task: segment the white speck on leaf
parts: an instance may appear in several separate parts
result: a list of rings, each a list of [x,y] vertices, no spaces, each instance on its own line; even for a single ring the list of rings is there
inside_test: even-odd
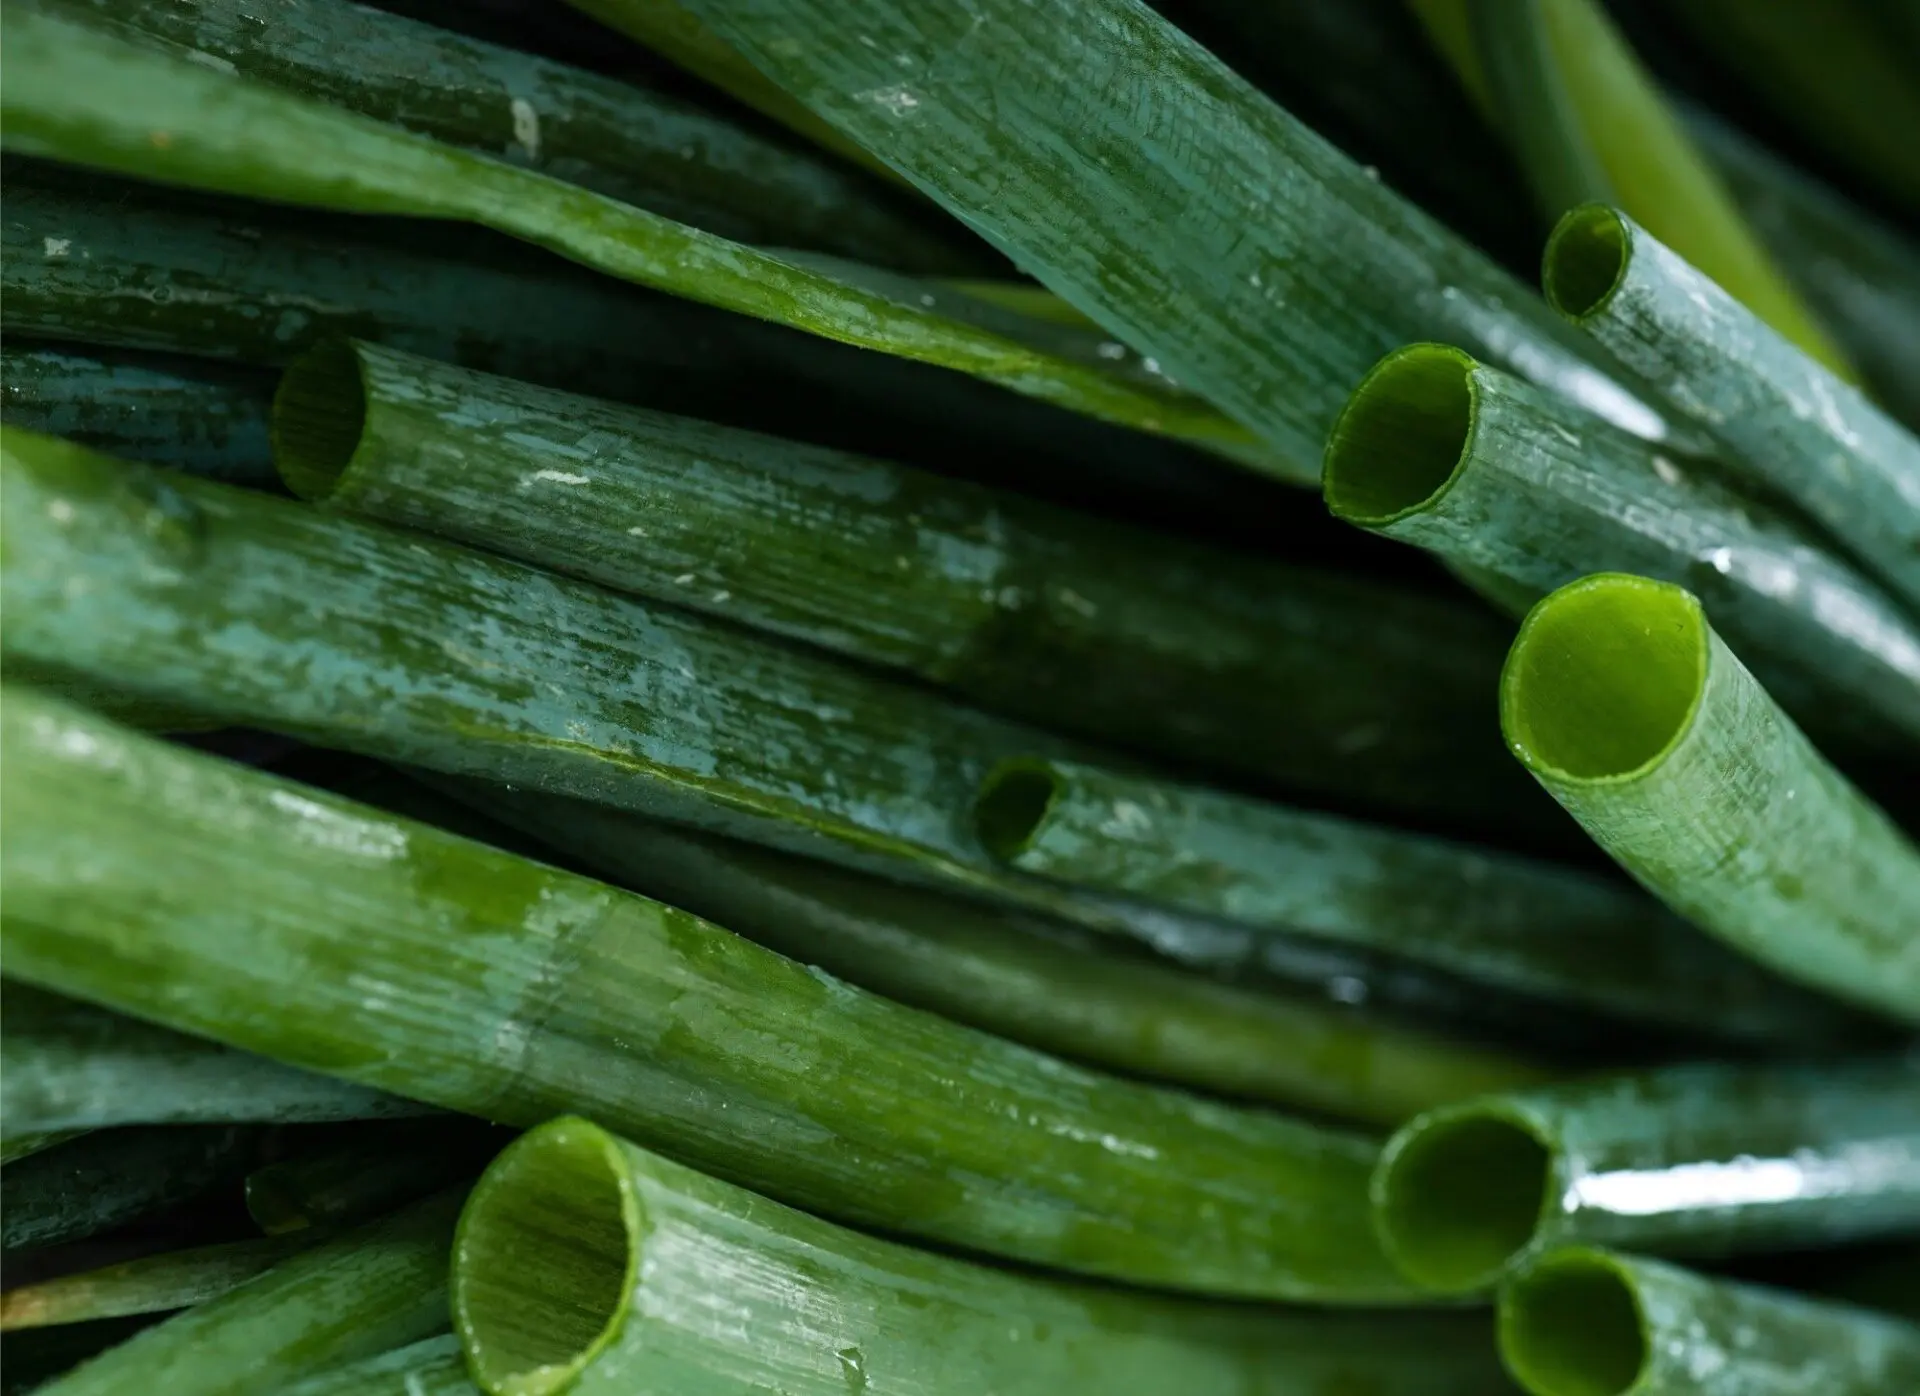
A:
[[[526,99],[516,97],[510,101],[510,110],[514,141],[531,157],[538,157],[541,139],[539,113]]]
[[[65,258],[69,255],[71,248],[71,239],[65,238],[45,237],[43,241],[43,249],[44,257],[49,260]]]

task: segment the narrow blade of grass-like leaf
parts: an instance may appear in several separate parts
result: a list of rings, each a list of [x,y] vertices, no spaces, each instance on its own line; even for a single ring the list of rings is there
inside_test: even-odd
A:
[[[92,1270],[19,1286],[0,1296],[0,1331],[13,1331],[183,1309],[219,1297],[312,1244],[301,1238],[263,1238],[163,1253]]]
[[[1820,548],[1784,516],[1729,487],[1701,464],[1668,457],[1449,347],[1420,344],[1389,355],[1359,387],[1328,444],[1324,472],[1328,506],[1341,518],[1495,573],[1541,594],[1594,571],[1623,570],[1691,586],[1798,718],[1824,738],[1834,734],[1869,751],[1920,738],[1920,626],[1874,583]]]
[[[926,310],[851,286],[797,264],[515,166],[441,144],[336,108],[124,43],[106,34],[29,10],[9,16],[8,79],[0,99],[6,147],[164,183],[332,210],[468,221],[523,239],[610,275],[832,339],[951,368],[1096,417],[1214,447],[1246,448],[1247,431],[1182,393],[1154,391]]]
[[[1668,1264],[1578,1246],[1550,1252],[1509,1283],[1500,1295],[1498,1326],[1501,1354],[1509,1372],[1531,1396],[1651,1396],[1669,1392],[1703,1396],[1746,1396],[1758,1392],[1819,1392],[1823,1396],[1885,1396],[1920,1384],[1920,1327],[1868,1311],[1693,1273]]]
[[[1760,5],[1741,0],[1678,0],[1670,8],[1702,45],[1744,77],[1746,89],[1837,161],[1903,205],[1909,214],[1920,213],[1920,147],[1909,137],[1920,128],[1920,85],[1914,84],[1910,53],[1900,42],[1914,31],[1893,28],[1891,6],[1863,0],[1771,0]]]
[[[1669,1049],[1676,1044],[1645,1031],[1624,1052],[1617,1022],[1558,1003],[1512,994],[1434,968],[1321,938],[1260,929],[1021,875],[1021,887],[1042,886],[1057,900],[1018,902],[1010,896],[1001,911],[1042,911],[1068,926],[1045,922],[1048,934],[1082,927],[1123,938],[1163,960],[1249,990],[1321,997],[1343,1005],[1359,1005],[1484,1043],[1571,1059],[1611,1062],[1643,1061],[1649,1050]],[[520,789],[418,773],[427,782],[548,848],[564,859],[580,859],[602,877],[645,892],[657,872],[652,856],[658,821],[622,810]],[[393,808],[411,814],[404,801]]]
[[[614,397],[643,392],[663,376],[678,386],[689,372],[751,363],[752,347],[727,333],[739,318],[616,283],[504,239],[442,224],[332,216],[201,196],[10,157],[5,170],[8,215],[0,227],[0,316],[9,334],[175,352],[258,365],[283,364],[323,339],[347,334],[440,359]]]
[[[226,1293],[139,1333],[41,1390],[48,1396],[245,1396],[277,1391],[312,1374],[442,1332],[448,1323],[447,1279],[454,1222],[465,1193],[446,1193],[288,1259]]]
[[[1577,1242],[1663,1254],[1705,1256],[1823,1246],[1920,1231],[1920,1065],[1898,1058],[1807,1066],[1682,1065],[1633,1076],[1554,1085],[1441,1108],[1408,1123],[1389,1144],[1372,1180],[1376,1221],[1391,1257],[1408,1278],[1440,1292],[1461,1293],[1487,1288],[1547,1248]]]
[[[1066,300],[1293,459],[1313,460],[1351,385],[1385,351],[1416,337],[1456,341],[1642,433],[1663,435],[1661,418],[1612,379],[1528,290],[1333,149],[1138,0],[979,0],[967,6],[924,5],[908,0],[687,0],[684,5],[767,75],[931,195]],[[847,32],[872,43],[821,43],[820,35]]]
[[[1920,849],[1824,760],[1709,624],[1698,600],[1677,586],[1635,577],[1602,574],[1549,595],[1527,618],[1510,656],[1501,687],[1502,726],[1517,756],[1607,851],[1648,888],[1697,924],[1780,973],[1912,1023],[1920,1016]]]
[[[487,1158],[505,1142],[506,1135],[476,1121],[439,1119],[368,1126],[320,1148],[255,1169],[245,1180],[246,1209],[262,1231],[271,1236],[308,1233],[355,1224],[477,1175]]]
[[[1728,122],[1697,106],[1681,108],[1688,129],[1740,206],[1742,214],[1845,346],[1875,399],[1912,429],[1920,430],[1920,245],[1839,191],[1788,162]]]
[[[1621,212],[1599,205],[1574,210],[1557,226],[1547,246],[1543,277],[1551,303],[1660,388],[1666,401],[1724,442],[1730,464],[1803,508],[1909,601],[1920,605],[1920,442],[1850,386],[1775,332],[1719,286]]]
[[[1461,844],[1218,792],[1074,763],[1018,758],[990,772],[973,807],[977,832],[988,849],[1023,871],[1263,928],[1324,936],[1432,965],[1475,981],[1676,1031],[1761,1043],[1816,1041],[1859,1031],[1862,1025],[1818,997],[1780,981],[1655,908],[1631,890],[1580,872]],[[1717,1005],[1711,1023],[1700,1021],[1703,996]]]
[[[655,1391],[695,1394],[755,1391],[834,1393],[874,1390],[994,1392],[998,1396],[1051,1396],[1078,1391],[1124,1391],[1142,1396],[1265,1396],[1362,1388],[1388,1396],[1481,1396],[1500,1382],[1483,1315],[1344,1315],[1204,1304],[1018,1274],[852,1232],[672,1163],[579,1118],[563,1118],[535,1130],[504,1152],[479,1183],[461,1219],[452,1288],[455,1323],[476,1380],[492,1393]],[[716,1290],[727,1297],[724,1317],[714,1309]]]
[[[200,0],[189,11],[162,0],[26,0],[34,8],[65,15],[175,53],[205,55],[237,73],[455,145],[512,162],[732,239],[783,246],[810,247],[905,270],[952,275],[981,267],[986,256],[959,236],[941,237],[887,201],[868,180],[796,146],[778,144],[684,102],[614,79],[344,0],[310,0],[296,8],[262,9],[248,0]]]
[[[1538,825],[1537,794],[1500,751],[1485,706],[1509,632],[1492,617],[1387,585],[1284,565],[1114,524],[929,473],[720,426],[561,394],[364,345],[322,346],[290,369],[275,403],[275,456],[290,487],[307,498],[806,642],[884,668],[902,670],[1016,718],[1214,767],[1238,770],[1326,797],[1487,828]]]
[[[0,1101],[0,1130],[7,1135],[137,1124],[294,1123],[366,1119],[427,1113],[428,1107],[279,1064],[214,1043],[178,1034],[24,985],[7,982],[0,989],[0,1067],[7,1084]]]
[[[1396,1124],[1430,1105],[1539,1082],[1549,1071],[1540,1061],[1419,1026],[1375,1002],[1394,986],[1360,974],[1323,976],[1306,985],[1240,984],[1178,968],[1164,959],[1061,922],[937,894],[598,807],[516,792],[503,812],[575,861],[622,886],[707,918],[777,952],[905,1004],[1074,1060],[1135,1076],[1377,1124]],[[450,823],[443,798],[396,776],[386,788],[345,792],[398,812],[458,830],[461,805]],[[1474,992],[1455,1008],[1460,1032],[1487,1031],[1486,994]],[[1329,976],[1342,987],[1338,998],[1323,986]]]
[[[893,181],[899,178],[884,162],[874,157],[761,74],[676,0],[567,0],[578,9],[644,45],[723,92],[828,151]]]
[[[1597,0],[1467,0],[1473,44],[1498,123],[1518,154],[1548,221],[1585,202],[1619,203],[1706,269],[1757,315],[1838,374],[1851,375],[1851,366],[1761,241]],[[1643,377],[1656,390],[1665,380]]]
[[[996,479],[1099,512],[1132,513],[1164,526],[1242,537],[1263,546],[1332,548],[1278,499],[1271,481],[1167,439],[1136,433],[925,363],[882,355],[606,278],[477,227],[281,210],[9,157],[4,163],[8,216],[0,222],[0,321],[7,333],[280,364],[327,338],[347,336],[524,380],[866,450],[900,454],[949,473]],[[1088,359],[1104,360],[1094,335]]]
[[[25,343],[10,339],[0,350],[0,422],[64,437],[112,454],[256,488],[277,488],[268,435],[268,418],[274,382],[272,373],[172,355],[95,348],[73,343]]]
[[[1409,1298],[1372,1236],[1365,1186],[1378,1150],[1374,1140],[1095,1074],[868,994],[671,908],[414,823],[160,742],[27,692],[9,690],[0,706],[8,828],[8,917],[0,933],[9,974],[370,1085],[407,1088],[438,1103],[518,1125],[577,1109],[690,1163],[839,1219],[1085,1273],[1203,1292],[1367,1305]],[[163,790],[169,818],[153,820],[153,792]]]
[[[249,1165],[259,1140],[254,1132],[236,1127],[190,1126],[95,1131],[11,1163],[4,1171],[4,1208],[0,1210],[0,1247],[10,1250],[47,1246],[104,1232],[200,1196],[223,1182],[236,1181]]]
[[[313,1376],[282,1389],[276,1396],[479,1396],[479,1390],[470,1379],[466,1361],[457,1338],[450,1332]],[[694,1393],[675,1393],[675,1396],[694,1396]]]

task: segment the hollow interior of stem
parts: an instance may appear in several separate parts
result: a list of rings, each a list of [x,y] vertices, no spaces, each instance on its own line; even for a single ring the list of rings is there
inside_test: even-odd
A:
[[[1464,460],[1474,420],[1473,359],[1455,348],[1419,343],[1390,354],[1371,371],[1344,408],[1333,429],[1323,461],[1323,488],[1329,508],[1338,516],[1363,526],[1380,527],[1426,507],[1447,489]]]
[[[325,341],[294,361],[285,372],[275,394],[270,423],[270,437],[276,468],[289,489],[303,499],[323,501],[334,493],[359,448],[364,433],[367,404],[359,360],[347,340]]]
[[[1029,849],[1062,790],[1060,775],[1042,763],[1015,760],[995,767],[985,778],[976,797],[973,812],[976,835],[994,857],[1011,862]]]
[[[1486,1114],[1462,1112],[1416,1122],[1394,1143],[1383,1163],[1376,1195],[1376,1216],[1382,1238],[1396,1266],[1414,1283],[1439,1292],[1458,1293],[1480,1289],[1494,1282],[1532,1239],[1543,1214],[1552,1158],[1547,1144],[1521,1122]]]
[[[1581,781],[1630,776],[1659,759],[1688,728],[1706,682],[1708,629],[1698,602],[1680,586],[1622,574],[1599,574],[1561,588],[1537,605],[1526,619],[1510,653],[1502,680],[1501,711],[1507,738],[1523,761],[1536,771]]]
[[[1543,288],[1550,305],[1568,317],[1583,318],[1603,308],[1626,275],[1630,252],[1629,233],[1619,214],[1605,205],[1583,205],[1566,213],[1550,235],[1543,258]]]
[[[560,1119],[527,1133],[502,1153],[477,1184],[463,1212],[453,1260],[451,1290],[454,1321],[476,1380],[492,1396],[542,1396],[565,1388],[616,1335],[624,1319],[638,1271],[644,1221],[621,1144],[604,1130],[579,1119]]]
[[[1650,1356],[1645,1322],[1630,1278],[1604,1254],[1577,1248],[1552,1253],[1509,1282],[1500,1301],[1499,1340],[1508,1369],[1533,1396],[1621,1396],[1636,1385]]]

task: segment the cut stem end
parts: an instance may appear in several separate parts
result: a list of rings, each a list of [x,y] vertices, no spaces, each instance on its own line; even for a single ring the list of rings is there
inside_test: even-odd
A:
[[[1649,1357],[1646,1325],[1631,1278],[1605,1253],[1581,1247],[1553,1251],[1510,1281],[1499,1298],[1498,1333],[1502,1357],[1512,1375],[1533,1396],[1623,1396],[1638,1384]]]
[[[1467,1107],[1426,1116],[1408,1125],[1390,1142],[1373,1179],[1374,1212],[1382,1243],[1397,1268],[1413,1283],[1440,1293],[1463,1293],[1491,1287],[1533,1240],[1544,1211],[1553,1159],[1549,1147],[1525,1122]]]
[[[275,394],[270,423],[270,436],[275,465],[287,487],[301,498],[323,503],[335,493],[359,449],[364,433],[367,404],[360,363],[349,341],[339,340],[324,342],[294,361],[287,369]]]
[[[1429,506],[1451,485],[1465,459],[1474,421],[1473,358],[1446,345],[1416,344],[1387,355],[1363,380],[1334,425],[1323,462],[1322,483],[1328,505],[1333,514],[1363,527],[1382,527]]]
[[[1550,304],[1562,314],[1577,321],[1603,310],[1624,279],[1630,259],[1631,241],[1627,226],[1616,211],[1604,205],[1590,204],[1572,209],[1561,218],[1549,238],[1543,257],[1543,290]]]
[[[1063,789],[1059,775],[1043,763],[1015,759],[994,767],[982,782],[974,804],[973,815],[976,833],[983,846],[997,859],[1014,863],[1030,848]]]
[[[492,1396],[543,1396],[564,1389],[616,1335],[623,1324],[637,1278],[644,1219],[621,1143],[604,1130],[578,1118],[562,1118],[528,1132],[500,1155],[474,1188],[461,1217],[451,1276],[452,1314],[475,1381]]]
[[[1538,775],[1583,782],[1629,779],[1658,762],[1689,728],[1705,687],[1709,631],[1698,600],[1679,586],[1623,574],[1596,574],[1556,590],[1530,611],[1510,652],[1501,680],[1501,712],[1505,736],[1518,758]]]

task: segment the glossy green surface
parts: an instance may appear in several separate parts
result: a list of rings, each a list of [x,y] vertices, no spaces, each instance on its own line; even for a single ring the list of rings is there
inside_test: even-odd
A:
[[[1501,722],[1516,755],[1625,870],[1682,914],[1756,960],[1824,991],[1913,1023],[1920,1016],[1920,849],[1822,757],[1709,624],[1697,599],[1678,587],[1635,577],[1602,574],[1568,586],[1544,600],[1528,617],[1510,655],[1501,688]]]
[[[740,102],[826,150],[893,180],[899,178],[881,161],[844,136],[762,75],[675,0],[569,0],[575,7],[651,49]]]
[[[565,395],[360,344],[316,349],[289,371],[275,404],[275,455],[289,486],[305,497],[798,640],[885,668],[904,670],[1011,716],[1194,762],[1251,773],[1320,795],[1484,827],[1538,824],[1542,802],[1501,751],[1486,705],[1510,631],[1482,613],[1377,582],[1259,560],[893,464],[692,420]]]
[[[348,217],[196,195],[11,157],[5,165],[6,200],[0,215],[0,322],[10,336],[175,352],[256,366],[285,363],[324,338],[349,335],[469,366],[612,396],[645,396],[702,371],[751,359],[754,344],[737,329],[753,323],[617,283],[478,230],[414,221]]]
[[[5,805],[34,817],[8,823],[8,973],[302,1064],[517,1125],[575,1109],[699,1167],[844,1220],[1086,1273],[1224,1294],[1367,1304],[1408,1298],[1370,1233],[1365,1184],[1378,1148],[1368,1139],[1098,1075],[865,993],[665,906],[255,772],[171,747],[22,691],[0,703]]]
[[[1568,1248],[1550,1253],[1502,1289],[1498,1320],[1500,1349],[1508,1370],[1532,1396],[1864,1396],[1888,1396],[1920,1385],[1920,1327],[1862,1310],[1696,1274],[1662,1262],[1583,1248]]]
[[[1732,465],[1759,485],[1797,503],[1910,602],[1920,603],[1920,441],[1850,386],[1777,334],[1706,276],[1623,214],[1598,205],[1572,211],[1556,228],[1545,253],[1544,283],[1554,305],[1660,388],[1676,414],[1694,419],[1723,442]]]
[[[471,1381],[457,1340],[450,1334],[444,1334],[312,1377],[286,1388],[276,1396],[477,1396],[478,1390]]]
[[[266,496],[112,460],[60,442],[10,430],[0,442],[7,507],[0,521],[0,598],[9,619],[0,641],[7,664],[85,680],[380,757],[667,814],[824,857],[876,865],[900,876],[987,889],[1021,901],[1073,903],[1005,873],[973,841],[962,816],[970,792],[998,756],[1063,746],[1043,734],[963,709],[929,693],[669,607],[650,607],[524,565]],[[80,591],[65,585],[77,573],[92,580]]]
[[[1660,418],[1612,380],[1532,293],[1332,148],[1137,0],[980,0],[969,6],[920,4],[912,0],[687,0],[682,4],[763,72],[973,227],[1064,299],[1253,430],[1285,457],[1314,460],[1347,393],[1379,355],[1412,339],[1446,339],[1528,372],[1544,385],[1650,435],[1662,434]],[[856,33],[873,43],[822,43],[823,33]]]
[[[1619,1060],[1618,1025],[1603,1017],[1576,1013],[1569,1005],[1509,994],[1432,968],[1331,940],[1238,925],[1156,904],[1020,875],[1019,890],[1046,889],[1052,900],[1029,899],[1024,909],[1051,912],[1046,918],[1022,913],[1013,898],[981,911],[1007,926],[1073,944],[1104,945],[1104,953],[1149,953],[1155,960],[1260,994],[1300,996],[1376,1011],[1444,1033],[1512,1051],[1594,1060]],[[687,896],[690,910],[702,910],[695,897],[725,897],[713,904],[741,915],[761,902],[753,889],[727,885],[716,891],[704,887],[698,863],[682,878],[659,860],[663,826],[656,820],[605,806],[469,781],[427,777],[462,802],[617,883],[649,894],[658,886],[665,901]],[[404,800],[368,797],[384,807],[459,831],[462,826]],[[870,902],[864,892],[861,900],[873,906],[917,904],[910,895]],[[750,914],[765,917],[784,904],[776,900]],[[1089,942],[1083,927],[1106,933]]]
[[[7,81],[0,102],[7,148],[166,183],[344,212],[393,214],[471,222],[523,239],[615,277],[850,344],[948,367],[1093,416],[1219,448],[1246,448],[1247,432],[1196,400],[1052,355],[888,296],[855,288],[820,272],[510,164],[440,144],[358,115],[121,42],[108,35],[28,10],[9,17]]]
[[[1841,375],[1851,368],[1740,210],[1598,0],[1469,0],[1471,37],[1500,126],[1519,156],[1546,219],[1554,220],[1574,206],[1596,200],[1619,204],[1679,248],[1770,325]],[[1642,375],[1656,390],[1665,380]]]
[[[4,1206],[0,1208],[0,1246],[8,1250],[41,1247],[94,1235],[184,1203],[244,1173],[258,1140],[252,1132],[232,1127],[200,1126],[139,1128],[92,1132],[10,1163],[4,1171]]]
[[[1745,78],[1745,89],[1824,150],[1913,213],[1920,212],[1920,148],[1911,137],[1920,127],[1920,85],[1913,82],[1913,16],[1899,17],[1886,0],[1769,0],[1762,5],[1743,0],[1678,0],[1670,7],[1698,41]]]
[[[776,1391],[786,1396],[839,1396],[871,1390],[921,1396],[964,1390],[1016,1396],[1119,1390],[1153,1396],[1326,1396],[1362,1389],[1382,1396],[1487,1393],[1501,1387],[1484,1315],[1430,1316],[1345,1315],[1217,1306],[1022,1276],[849,1231],[662,1159],[581,1119],[560,1119],[534,1131],[503,1153],[476,1188],[461,1218],[452,1285],[455,1324],[476,1380],[494,1396],[621,1396],[654,1391],[690,1396]]]
[[[297,7],[261,6],[249,0],[199,0],[189,9],[165,0],[29,0],[30,4],[202,62],[533,170],[729,238],[778,246],[812,247],[901,269],[950,274],[981,265],[985,255],[907,215],[871,182],[792,143],[777,143],[680,101],[622,81],[343,0],[307,0]]]
[[[1859,1025],[1817,997],[1783,983],[1716,945],[1628,888],[1571,869],[1326,815],[1075,763],[1020,758],[989,773],[973,809],[982,843],[1021,871],[1275,931],[1293,930],[1395,954],[1494,986],[1662,1027],[1759,1042],[1795,1042],[1849,1033]],[[1702,994],[1717,1005],[1710,1023],[1700,1020]]]
[[[285,1389],[277,1396],[478,1396],[478,1389],[471,1381],[456,1337],[444,1334],[314,1376]]]
[[[1764,240],[1858,366],[1875,400],[1913,429],[1920,429],[1920,243],[1702,108],[1684,108],[1687,127],[1739,204],[1743,218]]]
[[[287,1260],[246,1284],[150,1328],[41,1389],[48,1396],[264,1396],[312,1374],[430,1336],[448,1324],[447,1276],[454,1219],[464,1195],[449,1192]]]
[[[0,1095],[0,1132],[8,1136],[136,1124],[289,1123],[368,1119],[423,1112],[415,1103],[285,1066],[219,1044],[179,1034],[8,980],[0,989],[0,1071],[7,1085]],[[0,827],[13,832],[11,816]]]
[[[246,1211],[268,1236],[307,1234],[359,1223],[456,1183],[469,1182],[508,1136],[476,1121],[442,1118],[371,1125],[321,1146],[255,1169],[245,1180]]]
[[[1409,1278],[1442,1293],[1486,1288],[1547,1248],[1576,1241],[1658,1254],[1717,1256],[1745,1251],[1802,1249],[1920,1231],[1920,1063],[1896,1059],[1803,1066],[1680,1065],[1633,1076],[1565,1083],[1442,1108],[1410,1122],[1391,1140],[1373,1177],[1374,1214],[1390,1256]]]
[[[95,348],[74,343],[35,344],[10,340],[0,347],[0,423],[67,438],[115,455],[258,488],[277,488],[268,437],[268,417],[274,380],[272,373],[173,355]]]
[[[615,883],[726,926],[768,948],[897,1001],[1063,1057],[1137,1076],[1379,1125],[1394,1125],[1429,1105],[1542,1081],[1548,1069],[1522,1054],[1474,1044],[1338,998],[1328,986],[1239,985],[1187,970],[1064,922],[953,898],[613,811],[523,794],[491,807]],[[1345,997],[1370,998],[1381,991],[1358,971],[1334,977]],[[1484,1027],[1464,1004],[1458,1014],[1469,1030]]]
[[[87,1322],[104,1318],[164,1312],[186,1308],[221,1296],[312,1243],[298,1238],[265,1238],[173,1251],[18,1286],[0,1295],[0,1332]]]
[[[1684,584],[1700,594],[1717,626],[1756,664],[1770,690],[1808,727],[1872,751],[1920,739],[1920,625],[1870,580],[1820,548],[1782,515],[1729,487],[1700,462],[1659,453],[1444,345],[1419,345],[1392,354],[1360,385],[1327,447],[1325,493],[1333,512],[1359,525],[1488,570],[1542,594],[1592,572],[1617,570]]]

